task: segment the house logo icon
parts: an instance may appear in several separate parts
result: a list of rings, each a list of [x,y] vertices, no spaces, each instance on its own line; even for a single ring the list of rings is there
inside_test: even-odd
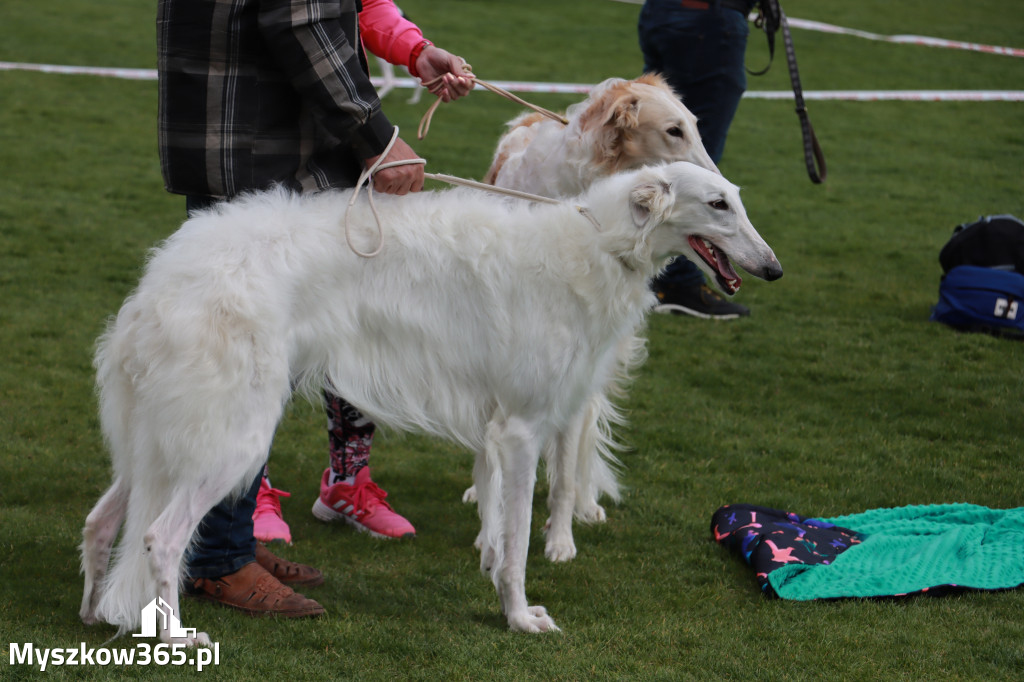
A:
[[[136,637],[142,637],[153,638],[158,636],[158,618],[162,618],[160,630],[166,630],[171,638],[184,638],[196,636],[196,628],[182,628],[178,617],[174,614],[173,609],[166,601],[157,596],[141,610],[142,631],[131,636]]]

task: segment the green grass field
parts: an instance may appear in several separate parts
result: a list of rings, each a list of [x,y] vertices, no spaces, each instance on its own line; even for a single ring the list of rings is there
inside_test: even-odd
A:
[[[255,620],[206,604],[184,602],[184,620],[220,641],[220,664],[202,673],[211,679],[456,679],[1017,680],[1024,674],[1024,591],[899,600],[793,603],[763,599],[748,568],[709,539],[709,516],[724,503],[750,502],[823,517],[909,504],[968,502],[1000,508],[1024,505],[1021,431],[1024,343],[953,332],[927,320],[939,281],[938,252],[956,224],[990,213],[1024,214],[1024,105],[1019,103],[809,102],[810,113],[829,162],[828,183],[815,187],[804,174],[797,119],[789,102],[748,99],[742,103],[720,168],[741,187],[748,214],[785,266],[785,278],[770,285],[748,277],[737,299],[752,308],[752,317],[726,324],[659,316],[649,321],[650,360],[639,373],[629,400],[624,500],[601,526],[577,528],[578,559],[556,566],[543,559],[544,485],[538,489],[526,590],[533,602],[547,605],[563,633],[536,637],[509,632],[472,544],[479,526],[474,509],[458,501],[471,476],[472,454],[444,442],[412,435],[384,433],[375,447],[374,476],[419,531],[416,541],[387,543],[314,521],[309,512],[327,456],[323,414],[316,405],[293,403],[277,434],[271,461],[274,484],[294,494],[282,503],[297,542],[279,553],[323,568],[328,583],[309,591],[329,612],[315,621]],[[76,616],[82,590],[77,547],[85,515],[109,482],[109,462],[98,432],[91,361],[94,340],[136,282],[147,249],[174,230],[184,215],[184,200],[164,192],[156,154],[156,83],[0,70],[0,542],[0,679],[35,679],[39,667],[9,664],[12,643],[49,647],[98,647],[115,632],[108,626],[84,627]],[[638,5],[606,1],[403,0],[402,6],[435,42],[465,56],[482,79],[595,83],[609,76],[635,77],[642,66],[634,28]],[[793,30],[805,89],[1021,89],[1024,59],[896,44]],[[142,68],[155,66],[155,4],[119,0],[40,3],[6,0],[0,14],[0,61]],[[866,1],[854,4],[785,0],[786,14],[884,34],[912,33],[1020,48],[1024,13],[1010,2]],[[480,178],[504,124],[519,107],[481,91],[439,110],[427,139],[415,144],[431,171]],[[50,667],[49,678],[187,677],[187,667]],[[407,106],[405,90],[388,96],[384,106],[409,140],[428,102]],[[768,76],[750,80],[750,90],[786,90],[789,82],[781,56]],[[768,58],[763,36],[752,35],[747,63],[758,68]],[[541,106],[561,109],[581,97],[534,95]]]

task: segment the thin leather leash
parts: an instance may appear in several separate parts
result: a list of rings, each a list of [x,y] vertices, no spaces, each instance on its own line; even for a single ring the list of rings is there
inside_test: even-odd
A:
[[[747,69],[748,73],[755,76],[764,74],[769,70],[774,56],[775,34],[781,28],[789,73],[794,95],[796,111],[800,121],[803,143],[805,163],[809,177],[814,184],[823,183],[827,176],[827,168],[825,158],[808,115],[800,80],[794,48],[787,18],[777,0],[761,0],[755,26],[764,30],[767,36],[769,48],[769,64],[763,70],[755,72]]]
[[[396,126],[390,141],[376,162],[361,173],[347,205],[344,216],[344,230],[346,241],[350,249],[358,256],[369,259],[378,255],[384,247],[384,239],[380,216],[374,202],[374,193],[371,180],[374,174],[379,170],[405,165],[426,164],[426,160],[421,158],[384,163],[382,161],[388,154],[398,138],[400,129]],[[377,235],[377,245],[372,251],[362,251],[353,243],[349,214],[365,184],[369,203],[374,218]],[[510,189],[502,188],[476,181],[444,174],[424,173],[426,178],[451,184],[465,186],[502,195],[538,203],[555,204],[564,204],[565,202],[548,197]],[[598,232],[602,231],[601,226],[586,207],[576,205],[575,209],[592,224]]]
[[[481,86],[514,102],[531,109],[547,117],[560,122],[564,125],[568,125],[569,121],[564,116],[533,104],[500,87],[477,78],[472,72],[472,68],[468,63],[463,63],[463,70],[467,73],[464,77]],[[421,119],[417,133],[418,139],[423,140],[428,132],[433,115],[442,103],[441,99],[437,97]],[[442,80],[443,75],[422,84],[428,88]]]

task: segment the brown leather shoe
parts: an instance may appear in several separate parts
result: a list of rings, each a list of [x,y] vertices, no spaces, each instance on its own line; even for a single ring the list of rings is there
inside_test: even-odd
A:
[[[261,544],[257,543],[255,553],[256,562],[282,583],[289,585],[295,585],[307,587],[312,587],[320,585],[324,582],[324,575],[318,570],[309,566],[285,560],[276,556]]]
[[[323,614],[325,609],[315,601],[307,598],[284,585],[256,562],[250,562],[234,573],[216,579],[196,578],[189,584],[187,593],[191,596],[216,602],[245,612],[253,616],[274,615],[291,618],[311,617]]]

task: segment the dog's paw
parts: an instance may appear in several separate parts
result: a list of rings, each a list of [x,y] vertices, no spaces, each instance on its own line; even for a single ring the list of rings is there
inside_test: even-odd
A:
[[[80,618],[85,625],[93,625],[101,621],[96,614],[96,603],[98,600],[93,595],[89,595],[83,600],[83,604],[80,609],[79,614]]]
[[[522,612],[518,613],[508,614],[508,621],[510,629],[514,631],[531,633],[550,632],[556,632],[560,630],[549,615],[543,606],[529,606]]]
[[[545,556],[548,560],[558,563],[570,561],[576,557],[577,551],[575,544],[571,538],[567,541],[559,541],[549,538],[545,546]]]
[[[489,574],[495,565],[497,553],[493,547],[487,546],[481,549],[481,571],[486,574]]]
[[[187,637],[174,637],[162,638],[169,644],[183,644],[188,647],[193,647],[198,646],[209,647],[213,646],[212,640],[208,634],[204,632],[197,632],[195,636]]]
[[[467,488],[462,497],[462,502],[469,504],[478,502],[477,495],[475,485]]]
[[[603,507],[597,504],[593,504],[582,509],[576,511],[575,516],[580,522],[588,524],[601,523],[605,522],[607,518],[605,510]]]

